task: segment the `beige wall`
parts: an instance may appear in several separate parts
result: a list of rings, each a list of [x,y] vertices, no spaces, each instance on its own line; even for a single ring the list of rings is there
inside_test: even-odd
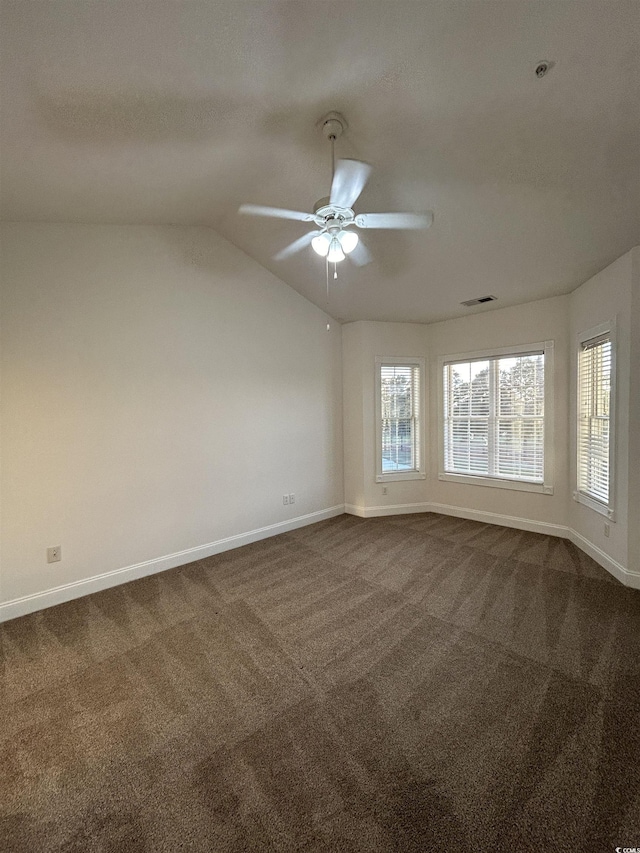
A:
[[[326,315],[208,228],[47,225],[5,225],[3,229],[2,358],[2,552],[0,601],[7,601],[185,551],[343,504],[341,330],[335,322],[327,332]],[[63,561],[47,565],[44,549],[61,544]],[[295,506],[283,507],[282,494],[296,493]],[[196,552],[177,559],[177,564],[202,555]]]

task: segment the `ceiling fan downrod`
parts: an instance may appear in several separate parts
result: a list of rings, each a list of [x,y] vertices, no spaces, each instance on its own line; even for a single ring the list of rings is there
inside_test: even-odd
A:
[[[320,120],[323,134],[331,143],[331,178],[332,182],[335,172],[335,143],[336,139],[340,138],[347,126],[346,121],[343,116],[336,112],[330,112]]]

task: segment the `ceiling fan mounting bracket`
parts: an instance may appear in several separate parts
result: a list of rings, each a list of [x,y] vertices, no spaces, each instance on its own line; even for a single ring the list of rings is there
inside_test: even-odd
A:
[[[341,228],[353,223],[355,215],[353,209],[327,204],[325,198],[320,201],[324,202],[324,206],[316,207],[315,212],[314,219],[317,225],[321,228],[327,228],[331,231],[331,226]]]
[[[318,125],[326,139],[338,139],[348,127],[346,120],[340,113],[333,111],[320,118]]]

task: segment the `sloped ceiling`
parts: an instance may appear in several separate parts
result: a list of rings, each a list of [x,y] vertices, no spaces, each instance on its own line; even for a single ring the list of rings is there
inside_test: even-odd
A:
[[[307,210],[330,189],[330,151],[315,124],[327,110],[339,110],[350,125],[337,153],[370,162],[375,170],[356,207],[357,212],[434,210],[435,224],[426,232],[364,232],[374,263],[360,269],[344,261],[330,289],[329,312],[342,319],[430,321],[463,314],[460,301],[493,293],[501,306],[568,292],[640,241],[640,3],[615,1],[381,2],[371,0],[332,2],[229,2],[178,0],[83,2],[2,2],[2,217],[12,221],[199,224],[211,226],[317,305],[326,308],[324,262],[309,249],[286,261],[274,262],[271,255],[303,233],[305,224],[238,216],[238,205],[249,202]],[[541,58],[555,63],[548,76],[537,80],[533,70]]]

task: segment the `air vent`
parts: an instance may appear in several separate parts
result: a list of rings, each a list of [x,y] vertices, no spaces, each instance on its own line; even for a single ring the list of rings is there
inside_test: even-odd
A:
[[[492,295],[482,297],[473,299],[461,302],[461,305],[468,307],[493,301],[498,298]]]

